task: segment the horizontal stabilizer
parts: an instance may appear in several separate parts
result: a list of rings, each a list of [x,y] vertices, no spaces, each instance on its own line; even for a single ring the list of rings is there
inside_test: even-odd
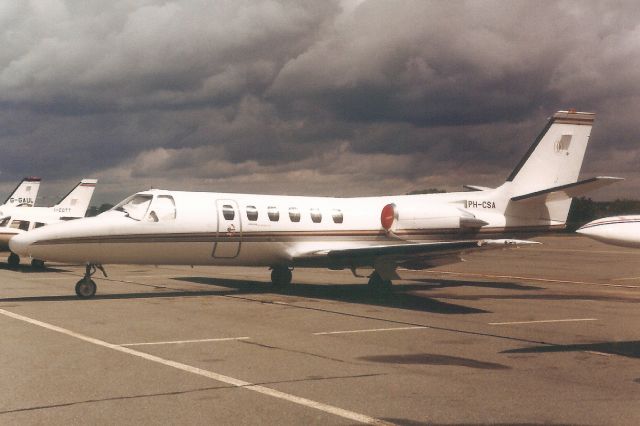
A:
[[[471,191],[484,191],[493,189],[493,188],[481,186],[473,185],[463,185],[463,188],[468,190]]]
[[[543,190],[517,196],[511,198],[511,201],[519,202],[532,201],[543,202],[565,200],[582,195],[590,191],[601,188],[619,181],[623,180],[623,178],[613,177],[596,177],[584,180]]]

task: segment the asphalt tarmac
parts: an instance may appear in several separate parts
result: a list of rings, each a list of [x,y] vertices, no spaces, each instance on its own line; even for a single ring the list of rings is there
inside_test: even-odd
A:
[[[0,268],[0,425],[55,424],[334,424],[387,423],[409,425],[432,424],[591,424],[640,425],[640,250],[611,247],[576,236],[539,237],[542,245],[473,254],[465,262],[420,272],[401,271],[404,280],[394,282],[393,294],[371,295],[365,282],[346,271],[295,270],[292,288],[275,292],[269,285],[269,271],[258,268],[238,268],[163,266],[106,266],[108,278],[96,277],[99,292],[93,300],[77,300],[73,288],[84,267],[53,264],[43,271],[33,271],[26,262],[16,271]]]

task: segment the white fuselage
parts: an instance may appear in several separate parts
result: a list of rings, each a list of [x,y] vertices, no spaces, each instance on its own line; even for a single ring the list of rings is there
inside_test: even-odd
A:
[[[576,231],[581,234],[602,242],[619,246],[640,248],[640,215],[629,215],[625,216],[608,217],[596,220],[586,224]]]
[[[13,236],[54,223],[60,222],[62,216],[60,212],[56,211],[54,207],[17,207],[10,209],[0,212],[0,251],[9,250],[9,241]]]
[[[287,265],[298,266],[332,266],[325,257],[314,258],[313,253],[371,245],[396,244],[400,241],[448,241],[510,235],[529,235],[563,227],[563,223],[555,223],[547,218],[518,218],[516,208],[509,217],[503,214],[508,199],[497,190],[439,194],[351,198],[341,198],[190,192],[153,190],[135,194],[141,197],[154,197],[150,202],[127,203],[127,213],[115,209],[93,218],[80,219],[32,231],[10,242],[12,250],[21,255],[44,260],[67,262],[138,264],[238,265],[259,266]],[[387,204],[395,204],[396,217],[389,230],[381,226],[381,212]],[[481,220],[483,226],[472,224]]]

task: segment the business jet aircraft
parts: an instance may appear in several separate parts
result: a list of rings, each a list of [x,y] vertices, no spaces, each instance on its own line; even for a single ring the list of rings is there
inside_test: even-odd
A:
[[[0,207],[0,217],[4,216],[6,212],[18,207],[31,207],[35,205],[36,200],[40,185],[41,179],[37,177],[25,177],[23,179]]]
[[[594,118],[594,114],[570,111],[556,113],[505,182],[496,189],[473,187],[476,191],[454,193],[353,198],[308,197],[150,190],[135,194],[99,216],[45,227],[14,237],[10,242],[11,250],[23,256],[55,261],[87,263],[85,275],[76,285],[76,294],[83,299],[94,296],[97,286],[91,277],[102,264],[161,264],[262,266],[271,268],[271,280],[275,286],[289,285],[292,267],[325,267],[331,269],[351,269],[356,277],[359,269],[372,269],[368,284],[373,288],[389,288],[398,267],[420,269],[460,261],[462,254],[477,249],[501,247],[529,243],[505,238],[534,235],[564,227],[572,197],[614,182],[618,178],[600,177],[577,181]]]
[[[0,216],[0,250],[9,250],[9,240],[16,235],[56,222],[84,217],[97,183],[97,179],[83,179],[58,203],[52,207],[24,207],[14,208],[6,211],[5,215]],[[9,267],[18,267],[21,258],[13,251],[8,258]],[[39,259],[32,259],[32,266],[42,268],[45,262]]]
[[[609,217],[596,220],[588,223],[579,228],[576,232],[585,235],[598,241],[614,245],[628,247],[640,248],[640,215],[628,215],[624,216]]]

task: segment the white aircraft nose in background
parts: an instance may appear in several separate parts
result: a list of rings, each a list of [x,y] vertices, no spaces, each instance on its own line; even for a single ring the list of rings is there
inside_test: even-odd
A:
[[[24,256],[24,254],[31,243],[33,242],[31,236],[26,233],[22,233],[14,236],[9,240],[9,247],[12,252],[20,256]]]
[[[614,245],[629,247],[640,247],[640,215],[633,215],[629,216],[620,216],[603,218],[587,223],[580,228],[575,232],[589,237],[595,240]]]

